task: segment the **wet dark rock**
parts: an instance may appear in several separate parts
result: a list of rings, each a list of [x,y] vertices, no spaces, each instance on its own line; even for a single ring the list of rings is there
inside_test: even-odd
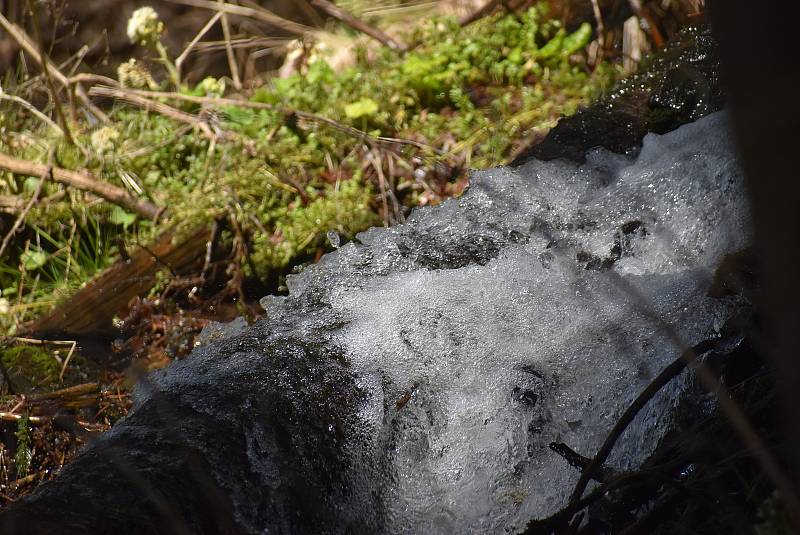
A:
[[[708,27],[694,27],[683,30],[679,36],[640,68],[640,72],[623,80],[610,94],[583,110],[561,120],[548,134],[544,140],[519,156],[512,165],[518,165],[532,158],[547,160],[562,158],[581,163],[585,160],[587,150],[598,147],[622,154],[637,150],[647,132],[665,133],[722,108],[725,102],[720,80],[718,46]]]

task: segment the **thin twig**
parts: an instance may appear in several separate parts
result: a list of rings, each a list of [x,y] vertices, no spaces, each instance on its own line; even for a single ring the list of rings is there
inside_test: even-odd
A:
[[[385,219],[388,227],[389,219],[389,215],[388,211],[387,198],[391,199],[394,222],[400,222],[401,214],[400,215],[399,205],[392,186],[386,179],[383,169],[383,161],[380,152],[375,150],[370,153],[370,158],[372,165],[378,176],[382,200],[385,213]]]
[[[142,199],[138,199],[122,188],[97,180],[87,172],[79,172],[55,167],[51,167],[50,175],[54,181],[84,191],[91,193],[149,219],[155,219],[160,212],[160,208]],[[19,159],[0,152],[0,169],[26,176],[42,176],[47,173],[49,166],[35,162]]]
[[[608,434],[604,442],[587,467],[583,470],[570,498],[570,505],[574,507],[581,498],[586,487],[595,474],[604,464],[618,440],[643,407],[667,384],[684,370],[688,364],[692,363],[702,354],[712,349],[715,345],[714,341],[706,340],[685,351],[674,361],[660,372],[628,407]]]
[[[77,342],[73,340],[71,345],[66,358],[65,359],[61,368],[59,376],[59,381],[63,381],[63,377],[73,354],[77,346]]]
[[[67,79],[67,80],[70,85],[85,82],[93,84],[98,83],[106,84],[113,87],[121,86],[117,80],[104,76],[91,73],[78,73]]]
[[[17,421],[21,420],[25,416],[19,414],[8,412],[2,411],[0,414],[0,420],[11,421]],[[27,416],[28,420],[30,424],[38,425],[49,421],[49,418],[38,416]]]
[[[93,382],[75,385],[46,393],[33,395],[28,398],[29,404],[34,404],[46,401],[58,400],[72,398],[77,398],[89,396],[100,397],[100,384]]]
[[[346,24],[352,28],[369,36],[384,45],[394,50],[402,52],[407,49],[406,45],[398,41],[379,29],[369,25],[359,19],[347,11],[333,4],[327,0],[311,0],[311,4],[330,16],[335,18]]]
[[[34,192],[29,201],[12,226],[10,230],[4,238],[0,250],[0,258],[1,258],[11,239],[21,226],[31,208],[38,200],[43,188],[46,178],[52,174],[52,164],[54,152],[51,148],[48,158],[48,163],[45,167],[44,172],[40,174],[40,179]]]
[[[361,130],[320,115],[269,104],[228,98],[204,97],[172,92],[148,91],[141,90],[117,89],[126,93],[146,97],[171,99],[218,107],[223,106],[232,106],[255,109],[263,109],[275,111],[314,123],[327,125],[357,139],[363,139],[372,143],[395,144],[412,146],[423,150],[430,151],[440,156],[446,156],[445,152],[430,145],[409,139],[380,136],[373,136]],[[93,94],[108,93],[111,88],[104,88],[96,86],[89,91]]]
[[[795,522],[800,522],[800,499],[794,485],[779,465],[770,451],[765,445],[746,416],[707,366],[700,362],[693,371],[706,390],[715,396],[719,409],[744,445],[748,449],[774,485]],[[612,271],[607,273],[624,292],[637,309],[666,334],[677,347],[686,347],[676,329],[658,316],[649,304],[646,298],[628,281],[618,274]]]
[[[206,249],[203,267],[200,276],[203,281],[205,281],[207,275],[211,265],[214,250],[215,250],[221,226],[219,220],[215,219],[213,222],[211,230],[211,234],[206,244]]]

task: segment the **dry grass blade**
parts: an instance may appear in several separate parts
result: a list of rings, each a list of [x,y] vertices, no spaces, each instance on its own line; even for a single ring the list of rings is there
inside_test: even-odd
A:
[[[230,40],[230,46],[234,49],[245,49],[260,48],[261,50],[254,53],[262,56],[277,49],[283,49],[293,40],[282,38],[260,37],[243,37]],[[226,41],[206,41],[197,43],[194,48],[197,52],[210,52],[224,50],[227,46]]]
[[[597,61],[603,60],[602,59],[605,43],[605,38],[604,36],[605,32],[602,14],[599,5],[598,0],[591,0],[593,12],[596,22],[596,27],[597,41],[599,46],[597,58]]]
[[[646,35],[641,28],[640,20],[637,16],[632,16],[625,21],[623,25],[623,42],[622,46],[623,60],[623,67],[626,73],[631,73],[635,71],[648,49],[648,44]]]
[[[32,5],[30,0],[27,0],[28,9],[30,10],[33,24],[34,34],[38,43],[42,69],[48,90],[49,90],[55,111],[59,121],[66,141],[70,144],[78,147],[86,155],[86,151],[79,145],[73,136],[60,99],[59,94],[50,71],[51,62],[48,56],[44,51],[44,45],[39,28],[38,19]],[[73,106],[73,116],[75,115]],[[70,86],[66,86],[68,90]]]
[[[242,86],[241,80],[239,74],[239,69],[231,42],[231,38],[230,25],[227,14],[224,10],[224,4],[223,0],[217,0],[221,7],[218,13],[221,13],[221,22],[226,49],[226,53],[232,80],[234,87],[237,91],[241,90]]]

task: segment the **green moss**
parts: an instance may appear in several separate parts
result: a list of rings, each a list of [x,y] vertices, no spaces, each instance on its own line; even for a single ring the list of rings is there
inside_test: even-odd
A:
[[[124,211],[75,192],[30,214],[29,221],[37,228],[26,236],[46,257],[43,265],[23,274],[19,268],[25,241],[0,266],[0,288],[17,287],[18,278],[25,277],[23,306],[36,303],[45,295],[43,280],[62,281],[65,288],[73,288],[109,262],[117,249],[104,236],[122,236],[128,242],[144,243],[161,228],[177,224],[180,232],[221,217],[233,218],[252,243],[247,271],[260,277],[286,269],[326,246],[325,233],[332,229],[347,238],[382,221],[383,201],[377,179],[363,159],[376,148],[366,147],[363,139],[324,125],[309,123],[279,111],[226,106],[215,110],[211,123],[247,141],[211,143],[197,132],[166,117],[119,104],[111,113],[112,123],[100,135],[97,128],[82,123],[74,126],[76,139],[89,150],[87,155],[15,113],[3,114],[0,150],[31,160],[46,161],[50,144],[56,145],[56,164],[71,169],[86,168],[99,178],[169,208],[169,219],[157,228]],[[252,101],[313,113],[376,135],[409,138],[445,151],[444,160],[481,168],[508,162],[516,140],[553,125],[559,116],[572,113],[608,87],[620,71],[615,65],[601,64],[590,72],[582,62],[581,53],[592,32],[587,24],[569,34],[539,6],[520,13],[487,17],[462,29],[454,19],[434,18],[412,29],[402,40],[416,45],[404,56],[383,47],[371,55],[362,50],[355,65],[336,73],[323,58],[312,62],[303,73],[273,81],[252,93]],[[406,210],[415,205],[423,191],[415,179],[413,165],[431,169],[439,158],[434,152],[406,147],[394,155],[397,174],[388,178],[398,189],[399,202]],[[78,226],[77,236],[97,245],[69,262],[64,252],[72,223]],[[29,187],[21,177],[0,174],[0,194],[18,194]],[[199,105],[171,102],[188,112],[198,113]],[[44,195],[56,195],[62,186],[46,183]],[[36,306],[19,311],[20,319],[29,319]],[[31,279],[39,275],[38,296]],[[92,149],[102,139],[102,150]]]
[[[27,476],[29,471],[32,458],[31,445],[31,432],[29,418],[26,414],[18,420],[17,430],[15,434],[17,441],[17,448],[14,458],[17,478],[21,478]]]
[[[12,383],[18,389],[26,391],[38,387],[46,385],[58,380],[60,365],[47,349],[34,346],[14,346],[3,350],[0,354],[0,359],[7,372]]]

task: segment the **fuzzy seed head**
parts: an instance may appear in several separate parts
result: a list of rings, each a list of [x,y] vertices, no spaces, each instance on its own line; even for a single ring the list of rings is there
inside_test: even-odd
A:
[[[158,86],[150,74],[145,65],[133,58],[119,65],[117,69],[118,80],[123,87],[135,89],[148,89],[155,90]]]
[[[99,129],[92,133],[91,138],[91,144],[94,150],[99,154],[103,154],[111,152],[115,149],[119,136],[119,132],[112,127],[107,126]]]

